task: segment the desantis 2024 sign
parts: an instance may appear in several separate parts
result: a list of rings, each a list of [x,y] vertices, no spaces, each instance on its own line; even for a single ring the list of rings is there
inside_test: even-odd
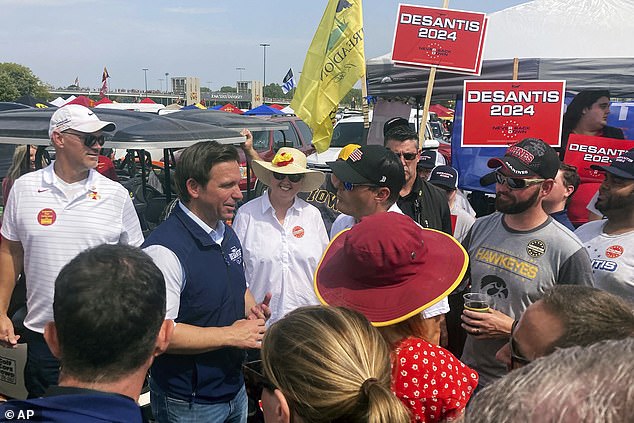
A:
[[[515,80],[510,81],[464,81],[462,146],[471,147],[507,146],[528,137],[541,139],[553,147],[560,145],[564,101],[565,81]]]
[[[399,4],[392,53],[392,59],[396,64],[419,67],[437,66],[439,69],[480,75],[482,53],[486,23],[486,15],[481,13]]]

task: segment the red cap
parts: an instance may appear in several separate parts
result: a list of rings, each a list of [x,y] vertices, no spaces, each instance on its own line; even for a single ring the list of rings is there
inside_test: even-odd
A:
[[[392,212],[384,212],[365,217],[351,229],[341,232],[331,241],[322,258],[315,273],[315,290],[321,302],[333,306],[343,306],[362,312],[374,326],[386,326],[405,320],[438,302],[450,294],[462,280],[467,269],[468,255],[456,239],[442,232],[431,229],[423,229],[408,216]]]

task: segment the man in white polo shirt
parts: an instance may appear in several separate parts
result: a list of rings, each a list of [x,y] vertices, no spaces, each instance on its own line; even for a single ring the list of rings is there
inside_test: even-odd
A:
[[[59,364],[48,348],[42,336],[46,323],[53,320],[54,282],[61,268],[79,253],[92,246],[121,243],[138,246],[144,241],[137,215],[127,190],[120,185],[99,174],[95,169],[104,140],[103,131],[114,131],[115,123],[102,121],[89,109],[79,105],[69,105],[56,110],[50,121],[49,134],[57,159],[46,168],[27,174],[15,181],[4,211],[0,248],[0,342],[6,346],[15,346],[18,341],[11,319],[6,312],[18,276],[24,268],[26,275],[27,301],[27,315],[24,322],[26,329],[24,336],[28,345],[28,355],[25,373],[25,383],[30,397],[42,396],[48,386],[57,384]]]

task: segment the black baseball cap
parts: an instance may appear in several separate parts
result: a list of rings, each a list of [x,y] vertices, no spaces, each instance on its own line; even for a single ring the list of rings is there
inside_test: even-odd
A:
[[[419,162],[418,160],[417,167],[419,168],[428,169],[432,169],[439,165],[445,165],[446,161],[441,153],[436,150],[424,150],[420,155]]]
[[[555,150],[541,139],[531,138],[527,138],[509,147],[502,158],[493,158],[489,160],[487,164],[489,168],[495,168],[504,167],[512,176],[519,177],[527,177],[536,176],[547,179],[552,179],[556,177],[560,164],[559,156]]]
[[[404,126],[409,128],[409,121],[406,119],[402,117],[393,117],[384,123],[383,129],[383,133],[384,137],[386,137],[389,131],[395,127]]]
[[[430,175],[429,182],[434,185],[446,190],[453,190],[457,189],[458,179],[458,174],[457,170],[450,166],[445,165],[435,166]]]
[[[632,149],[613,159],[612,160],[609,166],[593,165],[589,166],[593,169],[610,173],[620,178],[627,179],[634,179],[634,149]]]
[[[346,160],[341,160],[326,162],[336,176],[342,181],[354,184],[369,184],[389,188],[391,192],[400,192],[405,182],[404,170],[401,162],[396,154],[383,146],[379,145],[365,145],[352,151]]]

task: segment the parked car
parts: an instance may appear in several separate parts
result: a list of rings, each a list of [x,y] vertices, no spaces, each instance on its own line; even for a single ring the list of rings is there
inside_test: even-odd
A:
[[[278,150],[282,147],[292,147],[301,151],[308,156],[316,152],[312,143],[312,132],[306,123],[296,116],[273,116],[266,118],[277,123],[287,124],[289,129],[281,130],[253,131],[254,145],[255,149],[263,160],[271,161]],[[240,168],[243,178],[240,184],[241,191],[246,191],[247,186],[246,161],[243,151],[239,149],[240,159]],[[256,178],[252,171],[251,176],[251,189],[255,186]]]
[[[363,125],[364,119],[362,115],[356,116],[345,117],[336,122],[333,131],[330,148],[322,153],[314,153],[307,158],[308,166],[316,169],[330,171],[325,162],[336,160],[342,147],[348,144],[356,144],[363,145],[367,142],[363,139]],[[443,140],[442,135],[435,137],[429,121],[427,122],[425,133],[425,140],[423,145],[423,149],[439,149],[443,155],[450,159],[451,153],[451,146]],[[414,130],[416,125],[415,121],[416,117],[415,109],[410,116],[409,123],[410,127]],[[370,114],[370,122],[372,118],[372,114]]]

